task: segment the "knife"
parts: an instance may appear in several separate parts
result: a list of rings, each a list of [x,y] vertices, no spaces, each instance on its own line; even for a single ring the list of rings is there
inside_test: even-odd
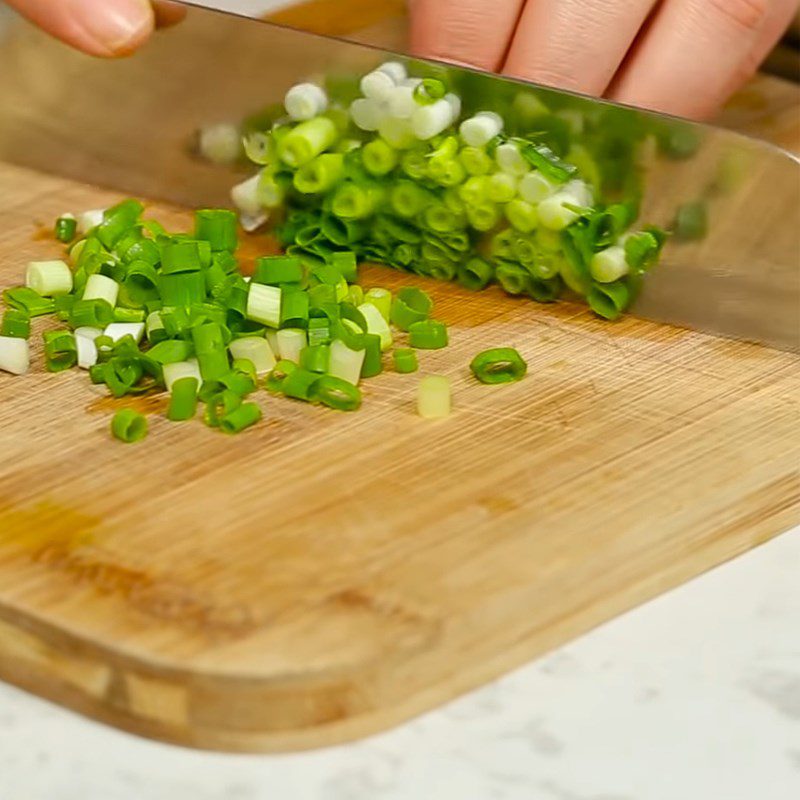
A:
[[[116,62],[97,61],[66,49],[17,19],[0,36],[0,159],[139,196],[194,207],[229,203],[230,186],[242,179],[229,168],[201,161],[187,145],[196,131],[216,122],[238,122],[280,99],[290,86],[303,80],[360,75],[398,55],[374,48],[189,4],[187,21],[161,34],[135,58]],[[449,78],[461,85],[466,103],[492,102],[493,97],[527,96],[557,111],[562,119],[594,118],[608,123],[610,142],[634,140],[644,130],[666,145],[667,156],[654,154],[641,167],[642,220],[667,227],[686,204],[703,207],[708,219],[706,234],[694,241],[670,240],[660,265],[649,274],[633,312],[637,316],[800,353],[800,159],[780,148],[725,130],[449,65]]]

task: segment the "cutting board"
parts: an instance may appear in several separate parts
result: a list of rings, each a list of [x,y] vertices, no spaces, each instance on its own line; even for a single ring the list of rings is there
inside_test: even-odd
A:
[[[51,376],[42,370],[37,335],[33,373],[19,379],[0,373],[0,678],[93,717],[143,735],[192,746],[237,751],[279,751],[328,745],[379,731],[449,700],[800,523],[800,360],[789,354],[629,318],[609,325],[570,303],[550,306],[413,279],[435,298],[438,316],[451,326],[452,347],[422,355],[422,373],[447,374],[453,381],[456,411],[448,421],[426,422],[413,413],[418,377],[386,373],[366,384],[364,410],[348,416],[262,395],[265,423],[235,440],[195,423],[178,425],[164,420],[165,398],[113,401],[78,372]],[[0,286],[18,283],[27,260],[58,257],[61,249],[41,229],[63,210],[106,206],[118,197],[95,188],[0,163],[0,193],[5,209],[0,237]],[[800,149],[796,88],[762,78],[732,105],[727,122]],[[467,364],[479,349],[515,345],[531,365],[528,379],[514,386],[485,388],[470,379]],[[148,413],[151,435],[135,447],[119,444],[108,436],[111,414],[126,405]],[[410,280],[388,269],[367,268],[363,283],[397,288]],[[153,204],[149,211],[176,228],[189,226],[188,212]],[[256,238],[245,243],[246,257],[266,246]]]

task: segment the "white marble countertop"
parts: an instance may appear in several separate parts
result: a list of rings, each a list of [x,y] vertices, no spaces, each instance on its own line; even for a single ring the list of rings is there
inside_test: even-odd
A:
[[[269,757],[230,756],[196,752],[145,741],[91,722],[4,685],[0,685],[0,800],[798,800],[800,791],[800,528],[618,619],[505,678],[395,730],[362,742],[317,752]]]

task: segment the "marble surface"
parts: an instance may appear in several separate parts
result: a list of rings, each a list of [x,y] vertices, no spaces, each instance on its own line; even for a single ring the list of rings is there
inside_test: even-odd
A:
[[[141,740],[91,722],[4,685],[0,685],[0,800],[798,800],[800,787],[800,528],[618,619],[505,678],[391,732],[354,744],[317,752],[269,757],[230,756],[195,752]]]

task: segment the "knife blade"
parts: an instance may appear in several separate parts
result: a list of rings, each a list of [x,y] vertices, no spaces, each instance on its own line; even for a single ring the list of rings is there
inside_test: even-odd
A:
[[[238,122],[279,99],[291,85],[305,79],[361,75],[397,54],[280,26],[191,5],[186,23],[163,33],[137,57],[119,62],[101,62],[70,51],[19,20],[8,27],[0,40],[0,156],[2,160],[132,194],[193,207],[228,203],[230,185],[242,179],[228,169],[199,160],[188,145],[195,130],[219,121]],[[494,97],[527,97],[543,104],[573,128],[572,136],[581,143],[580,120],[595,119],[595,130],[609,128],[609,146],[634,139],[641,157],[655,139],[667,143],[671,157],[648,156],[639,167],[643,221],[668,226],[684,203],[702,203],[708,214],[708,232],[698,241],[668,243],[661,265],[650,274],[633,311],[637,316],[800,353],[800,161],[789,152],[736,133],[449,65],[448,78],[459,83],[467,104],[491,103]]]

